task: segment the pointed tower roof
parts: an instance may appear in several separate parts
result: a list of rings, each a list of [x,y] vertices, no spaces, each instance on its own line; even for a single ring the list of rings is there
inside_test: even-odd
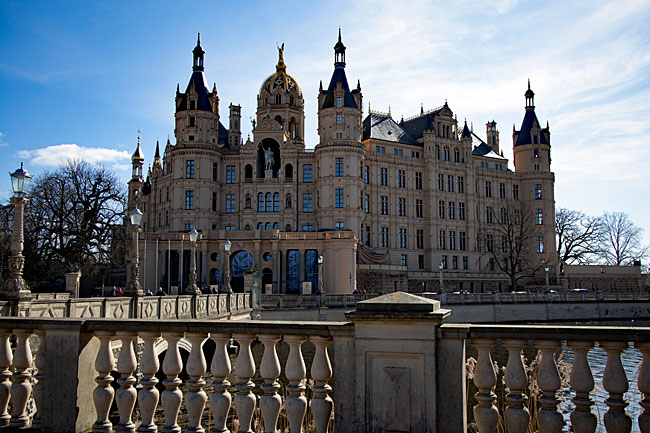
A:
[[[160,159],[159,142],[158,138],[157,140],[155,152],[154,159]]]
[[[542,131],[541,125],[536,115],[534,107],[534,93],[530,87],[530,80],[528,80],[528,88],[525,93],[526,105],[525,109],[526,109],[524,117],[515,146],[529,144],[533,143],[531,132],[531,129],[535,126]],[[541,133],[540,136],[540,144],[548,144],[545,134]]]
[[[346,49],[341,40],[341,32],[339,28],[339,37],[338,41],[334,47],[335,55],[335,68],[327,90],[324,94],[327,94],[321,109],[335,107],[335,101],[334,92],[339,82],[344,91],[343,104],[344,107],[358,108],[350,90],[345,71],[345,49]],[[358,88],[360,88],[360,84],[359,82]],[[357,92],[360,90],[356,90],[353,92]]]
[[[203,62],[205,51],[202,49],[200,41],[200,31],[197,37],[197,44],[193,51],[194,62],[193,63],[193,71],[203,71],[204,69]]]
[[[137,147],[135,151],[132,156],[132,162],[136,162],[137,161],[142,162],[144,161],[144,157],[140,144],[140,138],[138,135],[137,142]]]
[[[178,102],[177,111],[183,111],[188,110],[187,95],[193,87],[195,93],[198,95],[196,107],[196,110],[212,112],[212,106],[209,99],[210,91],[204,73],[204,69],[203,62],[205,53],[200,44],[200,32],[199,34],[197,44],[193,51],[193,71],[185,91],[185,93],[180,93],[177,86],[177,97],[180,97],[180,101]]]

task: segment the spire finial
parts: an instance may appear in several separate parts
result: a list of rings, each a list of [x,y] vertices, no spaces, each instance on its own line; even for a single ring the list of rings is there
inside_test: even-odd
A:
[[[391,110],[391,106],[389,104],[388,117],[391,117],[392,118]]]
[[[368,103],[368,115],[372,114],[371,113],[371,109],[370,100]]]
[[[528,78],[528,90],[530,90],[531,89],[530,84],[530,78]]]
[[[283,55],[284,51],[284,43],[282,43],[281,46],[278,46],[278,63],[276,67],[277,71],[286,70],[286,65],[284,61]]]
[[[340,25],[339,27],[338,40],[338,42],[342,42],[341,29]]]
[[[420,114],[424,114],[423,105],[422,101],[421,103],[421,109]]]
[[[201,46],[200,45],[200,32],[198,32],[197,41],[197,45]]]

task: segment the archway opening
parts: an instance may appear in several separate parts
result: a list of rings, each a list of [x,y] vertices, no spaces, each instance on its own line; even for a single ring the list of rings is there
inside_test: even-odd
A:
[[[255,262],[252,254],[245,250],[241,250],[235,253],[234,253],[231,259],[231,287],[234,293],[244,293],[244,274]]]
[[[281,167],[280,154],[280,145],[274,139],[266,138],[260,144],[258,148],[258,155],[257,174],[258,178],[263,178],[268,166],[272,172],[272,177],[276,177]]]

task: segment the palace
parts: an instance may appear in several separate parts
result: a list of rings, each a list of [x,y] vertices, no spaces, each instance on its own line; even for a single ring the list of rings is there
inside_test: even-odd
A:
[[[483,291],[509,288],[507,238],[501,232],[513,212],[523,221],[529,221],[523,249],[533,263],[530,274],[543,281],[545,265],[555,272],[554,175],[550,170],[550,131],[541,125],[535,113],[534,94],[529,85],[525,93],[525,111],[520,130],[513,129],[514,172],[503,155],[496,122],[488,122],[483,140],[465,122],[461,125],[448,104],[396,121],[390,113],[369,111],[364,119],[360,81],[351,89],[345,71],[345,50],[340,33],[334,48],[334,69],[327,87],[321,83],[318,95],[318,142],[308,150],[304,138],[304,100],[300,84],[287,72],[282,45],[275,71],[260,85],[251,139],[242,140],[240,106],[230,103],[228,129],[222,124],[216,84],[210,89],[204,73],[204,53],[199,39],[193,50],[193,72],[184,92],[177,88],[175,102],[175,144],[168,139],[161,154],[159,143],[146,176],[143,172],[144,159],[139,142],[132,159],[133,171],[129,186],[129,210],[137,206],[144,212],[140,258],[144,263],[140,278],[146,287],[187,287],[192,250],[187,233],[194,227],[201,235],[196,247],[198,285],[220,285],[225,267],[224,242],[232,242],[231,267],[233,290],[242,292],[246,273],[259,277],[263,288],[272,293],[298,293],[303,290],[319,291],[318,256],[323,256],[322,289],[327,293],[349,293],[356,289],[436,291],[443,274],[445,290]],[[502,249],[502,259],[494,251]]]

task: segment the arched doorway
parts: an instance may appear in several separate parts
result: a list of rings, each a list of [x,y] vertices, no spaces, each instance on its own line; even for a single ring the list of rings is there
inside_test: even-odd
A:
[[[247,251],[241,250],[232,255],[231,261],[231,287],[233,292],[242,293],[244,292],[244,273],[248,270],[251,265],[255,263],[253,256]]]
[[[265,151],[271,151],[273,160],[271,168],[273,178],[277,177],[278,172],[281,168],[280,153],[280,147],[277,141],[271,138],[263,139],[258,147],[258,161],[257,166],[258,178],[263,178],[266,167],[266,156]]]

